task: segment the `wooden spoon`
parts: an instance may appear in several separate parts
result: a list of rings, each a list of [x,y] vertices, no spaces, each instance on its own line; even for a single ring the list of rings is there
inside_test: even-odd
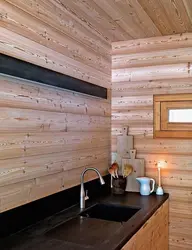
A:
[[[132,165],[128,164],[125,164],[124,167],[123,172],[123,176],[126,177],[130,175],[133,171],[133,169]]]
[[[112,181],[113,178],[115,178],[114,168],[113,170],[110,166],[108,169],[109,174],[110,172],[111,178],[111,188],[113,188]]]
[[[113,188],[112,182],[112,178],[116,178],[117,177],[118,179],[118,173],[117,172],[119,167],[117,163],[115,161],[108,169],[109,174],[110,172],[111,178],[111,188]]]
[[[111,175],[111,176],[115,178],[116,177],[115,174],[114,169],[110,167],[108,170],[108,171]]]
[[[118,173],[119,165],[115,162],[111,165],[110,169],[111,167],[114,171],[115,176],[118,178]]]

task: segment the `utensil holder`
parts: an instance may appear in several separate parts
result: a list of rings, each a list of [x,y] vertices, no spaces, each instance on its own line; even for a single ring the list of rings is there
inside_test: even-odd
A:
[[[122,176],[119,176],[119,178],[112,178],[112,183],[113,187],[112,188],[112,193],[117,195],[121,195],[125,193],[126,186],[127,180],[127,178]]]

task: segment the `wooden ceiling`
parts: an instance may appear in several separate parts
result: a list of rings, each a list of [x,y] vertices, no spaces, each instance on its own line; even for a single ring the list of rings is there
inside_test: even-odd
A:
[[[76,10],[77,16],[88,23],[99,32],[101,32],[106,38],[110,42],[150,37],[175,34],[177,33],[192,32],[192,0],[75,0],[71,1],[61,0],[55,0],[68,6],[68,10],[72,11]]]

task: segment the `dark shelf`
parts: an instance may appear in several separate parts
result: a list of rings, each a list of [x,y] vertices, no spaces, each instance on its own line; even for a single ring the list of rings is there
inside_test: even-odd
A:
[[[107,89],[105,88],[73,77],[63,74],[38,66],[31,63],[20,60],[3,54],[0,54],[0,73],[28,80],[45,84],[51,86],[59,87],[60,88],[69,90],[105,99],[107,99]]]

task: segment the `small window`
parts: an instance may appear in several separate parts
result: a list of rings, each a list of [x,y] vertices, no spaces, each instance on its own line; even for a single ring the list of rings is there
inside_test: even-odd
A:
[[[168,117],[168,122],[173,123],[192,123],[192,109],[188,108],[190,109],[186,109],[182,108],[184,109],[169,109],[168,112],[169,112]]]
[[[155,95],[154,98],[154,138],[188,138],[186,139],[192,138],[192,94],[175,94],[171,95]]]

